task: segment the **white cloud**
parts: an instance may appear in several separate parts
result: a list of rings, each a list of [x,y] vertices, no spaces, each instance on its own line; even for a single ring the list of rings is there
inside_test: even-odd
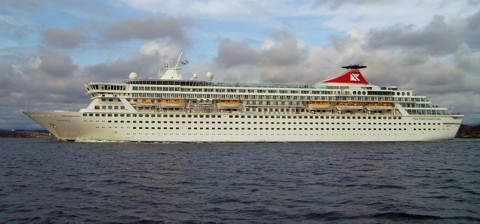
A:
[[[139,53],[143,55],[148,55],[152,56],[152,55],[173,56],[177,55],[180,53],[181,49],[177,44],[169,42],[163,41],[159,41],[155,40],[153,41],[149,41],[144,44],[140,46]]]

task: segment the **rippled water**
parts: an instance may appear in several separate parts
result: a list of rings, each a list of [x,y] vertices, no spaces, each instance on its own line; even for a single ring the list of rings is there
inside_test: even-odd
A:
[[[418,143],[320,143],[288,144],[284,143],[238,144],[156,144],[134,143],[60,143],[45,139],[0,139],[0,222],[23,222],[28,223],[57,222],[106,222],[125,223],[140,222],[193,223],[316,223],[320,222],[353,223],[388,223],[411,222],[434,223],[480,223],[480,141],[464,140]]]

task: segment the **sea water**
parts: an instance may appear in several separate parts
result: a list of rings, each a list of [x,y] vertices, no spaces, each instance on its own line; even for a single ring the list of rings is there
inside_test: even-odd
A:
[[[480,140],[458,140],[431,142],[389,143],[226,143],[207,144],[191,143],[166,144],[144,143],[66,143],[53,141],[49,139],[0,139],[0,223],[63,223],[68,222],[133,223],[137,222],[170,223],[406,223],[480,223]]]

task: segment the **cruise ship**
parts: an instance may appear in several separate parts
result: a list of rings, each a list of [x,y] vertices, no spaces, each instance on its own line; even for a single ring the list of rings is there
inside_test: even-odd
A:
[[[433,105],[425,96],[417,94],[412,90],[400,89],[394,86],[383,87],[371,84],[365,78],[360,71],[367,66],[353,65],[343,66],[345,72],[336,77],[313,84],[259,84],[221,83],[213,82],[213,73],[207,72],[205,80],[198,80],[198,76],[194,74],[192,78],[183,79],[179,72],[182,65],[188,63],[183,58],[183,51],[178,58],[165,66],[165,72],[160,72],[158,78],[139,79],[137,73],[131,73],[128,79],[121,83],[90,82],[85,85],[86,91],[92,100],[87,107],[78,111],[23,112],[50,132],[60,141],[107,141],[162,142],[354,142],[429,141],[450,139],[454,138],[463,118],[462,114],[453,114],[445,107]]]

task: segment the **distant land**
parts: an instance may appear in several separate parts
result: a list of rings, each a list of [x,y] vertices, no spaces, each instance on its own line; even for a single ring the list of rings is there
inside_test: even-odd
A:
[[[1,130],[0,128],[0,137],[9,138],[43,138],[52,137],[47,130]],[[472,126],[462,124],[459,129],[459,130],[456,135],[456,138],[480,138],[480,125],[476,125]]]
[[[456,135],[456,138],[480,138],[480,125],[473,126],[465,125],[461,124],[460,128]]]
[[[51,137],[51,136],[48,131],[44,130],[0,130],[0,137],[9,138],[44,138]]]

